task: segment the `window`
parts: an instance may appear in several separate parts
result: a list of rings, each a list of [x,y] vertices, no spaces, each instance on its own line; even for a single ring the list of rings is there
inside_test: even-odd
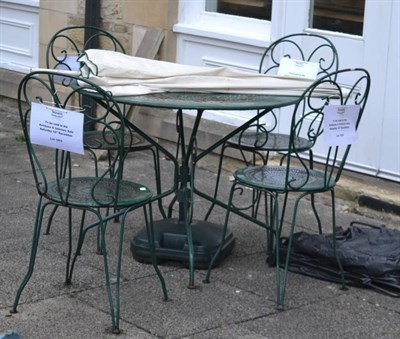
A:
[[[265,20],[271,20],[272,0],[207,0],[206,6],[206,10],[211,12],[215,12],[223,14],[233,15],[252,18],[260,19]]]
[[[310,21],[311,19],[310,27],[324,30],[341,32],[356,35],[362,35],[363,33],[364,10],[365,4],[365,0],[314,0],[311,9]]]

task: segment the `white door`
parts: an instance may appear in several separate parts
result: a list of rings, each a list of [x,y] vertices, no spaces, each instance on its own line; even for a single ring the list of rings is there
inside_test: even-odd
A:
[[[366,0],[362,34],[350,34],[310,28],[312,19],[313,2],[306,0],[298,0],[296,1],[279,1],[280,10],[284,18],[282,25],[277,30],[279,36],[301,31],[312,31],[322,34],[331,40],[337,48],[339,56],[339,68],[348,68],[361,67],[366,69],[370,72],[372,81],[370,93],[365,113],[358,132],[358,140],[353,146],[347,162],[347,168],[361,172],[400,181],[400,141],[399,132],[400,128],[399,99],[400,87],[399,83],[400,43],[399,36],[400,4],[399,0],[383,1]],[[280,123],[283,128],[288,122],[282,113]],[[347,2],[353,5],[362,1]],[[338,30],[345,25],[338,24]],[[346,16],[346,9],[344,8],[342,13]],[[315,151],[318,155],[318,144]]]
[[[223,65],[251,71],[257,71],[262,52],[271,42],[287,34],[307,31],[319,33],[329,38],[335,45],[339,52],[339,68],[360,67],[369,70],[372,80],[372,85],[366,111],[359,129],[358,139],[352,150],[348,159],[348,168],[356,171],[394,180],[400,181],[400,86],[399,82],[400,74],[400,0],[254,0],[180,0],[179,22],[174,28],[178,38],[177,49],[177,62],[198,65],[218,66]],[[340,4],[343,21],[332,20],[333,28],[337,23],[337,29],[316,29],[311,26],[318,26],[318,17],[310,24],[315,4],[330,5]],[[212,12],[221,3],[232,4],[231,8],[250,7],[261,6],[260,11],[269,7],[271,17],[264,20]],[[209,118],[223,123],[238,124],[253,114],[244,112],[211,112]],[[352,34],[340,32],[344,28],[348,31],[345,21],[356,21],[361,22],[362,33]],[[355,17],[347,6],[357,6],[365,3],[364,16]],[[288,123],[282,113],[279,127],[281,131]],[[319,13],[321,17],[326,14],[326,8],[321,8]]]

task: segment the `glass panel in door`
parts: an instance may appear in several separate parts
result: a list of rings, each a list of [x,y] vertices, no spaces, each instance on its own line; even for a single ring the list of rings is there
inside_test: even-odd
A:
[[[271,19],[272,0],[207,0],[206,5],[206,11],[238,16],[260,19],[270,21]]]
[[[312,2],[310,20],[310,27],[330,31],[345,33],[362,36],[363,31],[365,0],[314,0]]]

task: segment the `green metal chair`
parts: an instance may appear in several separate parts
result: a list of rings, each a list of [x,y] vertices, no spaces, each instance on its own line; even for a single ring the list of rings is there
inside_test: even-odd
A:
[[[247,166],[234,172],[234,182],[231,189],[222,238],[225,238],[230,212],[234,212],[235,206],[232,201],[235,193],[244,187],[248,187],[258,192],[263,192],[273,201],[272,218],[266,217],[264,226],[267,231],[267,250],[270,262],[276,265],[277,305],[279,309],[284,307],[285,288],[287,281],[291,248],[299,202],[308,195],[326,192],[330,192],[332,207],[332,241],[337,263],[342,273],[342,287],[346,286],[341,264],[336,252],[335,232],[336,228],[335,213],[335,187],[340,178],[352,144],[337,145],[332,142],[330,147],[326,146],[326,161],[314,169],[310,158],[305,159],[303,149],[296,141],[299,136],[305,137],[312,145],[329,132],[324,129],[324,118],[329,120],[328,109],[332,105],[355,105],[359,108],[359,112],[355,114],[355,130],[357,130],[363,114],[370,88],[370,75],[365,69],[345,69],[325,75],[304,91],[300,102],[294,107],[291,120],[288,148],[288,153],[280,165]],[[284,205],[288,194],[294,197],[294,206],[291,217],[291,225],[289,233],[287,254],[282,263],[280,252],[281,220],[288,215],[278,213],[280,197],[284,196]],[[314,91],[327,83],[337,88],[337,94],[328,97],[316,98],[313,95]],[[205,282],[209,282],[212,266],[219,254],[219,249],[210,263]],[[305,112],[302,103],[303,99],[308,108]],[[260,221],[255,218],[256,223],[260,226]],[[281,275],[281,266],[283,266],[283,272]]]
[[[19,114],[39,200],[35,222],[29,268],[17,292],[12,310],[15,314],[22,292],[33,274],[44,214],[47,209],[56,207],[67,209],[68,216],[67,220],[69,249],[67,260],[65,283],[71,284],[74,267],[87,233],[91,229],[96,228],[100,229],[100,243],[103,256],[106,287],[110,308],[113,333],[119,333],[120,303],[120,275],[125,223],[126,217],[133,211],[139,208],[143,208],[145,220],[150,246],[152,263],[161,283],[164,299],[167,299],[167,292],[163,276],[158,268],[155,253],[151,202],[152,194],[148,188],[141,184],[130,180],[124,180],[122,175],[127,146],[136,139],[126,131],[123,111],[107,92],[85,80],[71,75],[65,75],[61,85],[54,85],[53,81],[47,81],[55,76],[55,71],[35,71],[25,76],[20,83],[18,91],[18,102]],[[108,166],[99,166],[97,172],[82,173],[82,169],[73,165],[72,156],[76,162],[82,156],[82,162],[87,161],[87,156],[76,153],[72,155],[68,147],[58,146],[64,150],[54,148],[50,145],[44,146],[34,138],[32,143],[30,125],[37,126],[33,121],[38,121],[45,130],[39,134],[49,139],[57,129],[57,124],[51,121],[43,124],[45,113],[36,107],[44,108],[53,115],[63,114],[61,109],[71,110],[83,115],[83,126],[94,123],[96,130],[103,135],[103,142],[113,148],[114,154]],[[108,264],[107,240],[105,232],[107,223],[118,218],[119,226],[112,224],[119,237],[116,271],[116,283],[111,285]],[[91,116],[92,107],[82,104],[82,86],[73,86],[79,78],[79,85],[85,85],[85,90],[97,95],[97,102],[101,104],[102,109],[97,111],[96,117]],[[85,215],[91,215],[90,222],[84,223],[84,216],[81,224],[72,224],[73,211],[80,211]],[[75,254],[72,250],[72,233],[74,228],[78,235]],[[84,139],[82,148],[93,150],[93,146]],[[58,129],[63,133],[72,135],[67,126],[67,131]],[[33,135],[37,135],[34,128],[32,127]],[[62,139],[56,132],[54,136]]]
[[[282,57],[305,61],[319,63],[319,68],[317,78],[322,77],[331,72],[337,71],[339,66],[337,50],[331,41],[323,36],[311,33],[298,33],[288,35],[277,40],[267,47],[261,59],[259,67],[259,73],[268,74],[276,74],[281,63]],[[268,124],[262,123],[258,121],[245,130],[231,138],[222,146],[218,166],[216,183],[214,191],[214,199],[217,199],[220,179],[225,151],[230,148],[238,149],[246,166],[257,163],[258,158],[265,165],[267,164],[271,153],[274,152],[287,154],[289,150],[289,134],[277,132],[279,117],[278,112],[270,111],[266,116]],[[304,137],[298,136],[295,140],[297,152],[302,152],[309,151],[311,160],[312,160],[312,152],[313,142]],[[253,201],[250,205],[253,216],[257,215],[260,201],[260,197],[254,193]],[[311,200],[314,213],[318,222],[319,230],[321,231],[320,219],[315,208],[313,195]],[[208,219],[216,203],[212,203],[204,219]],[[246,158],[249,153],[251,155],[249,159]]]
[[[80,65],[77,59],[85,50],[92,48],[100,48],[115,51],[126,54],[125,50],[121,42],[112,34],[98,27],[86,26],[71,26],[59,30],[54,34],[50,40],[46,50],[46,65],[47,69],[67,70],[78,70]],[[91,145],[86,150],[91,153],[94,160],[96,172],[97,171],[99,158],[98,154],[101,154],[103,150],[106,154],[106,159],[111,163],[115,150],[114,145],[104,141],[102,133],[94,129],[92,125],[88,124],[84,132],[85,144]],[[159,151],[155,147],[136,132],[128,130],[130,143],[125,146],[125,157],[131,152],[150,151],[153,156],[157,195],[161,193],[161,189]],[[165,219],[166,216],[162,203],[162,199],[158,199],[158,205],[160,212]],[[45,234],[49,234],[52,220],[56,211],[56,208],[51,215]],[[51,77],[56,83],[62,81],[63,77]],[[125,107],[122,108],[126,117],[130,111]],[[82,99],[89,102],[93,99],[87,98]],[[95,105],[92,105],[95,111]],[[55,85],[50,84],[54,88]],[[94,111],[91,115],[95,115]],[[156,141],[156,138],[152,138]]]

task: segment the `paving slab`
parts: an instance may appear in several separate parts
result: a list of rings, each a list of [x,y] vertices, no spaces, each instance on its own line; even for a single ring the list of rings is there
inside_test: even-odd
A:
[[[341,295],[335,298],[304,306],[300,309],[294,309],[278,313],[241,324],[241,326],[267,338],[283,338],[316,339],[325,338],[329,339],[346,338],[381,338],[394,339],[400,337],[400,326],[398,313],[376,305],[371,304],[351,294],[349,295]]]
[[[143,330],[121,320],[121,327],[125,330],[121,334],[117,336],[111,333],[104,324],[110,323],[110,317],[108,314],[90,306],[71,295],[50,298],[21,306],[21,313],[10,315],[6,309],[0,309],[0,316],[1,320],[0,333],[2,329],[16,329],[23,339],[33,338],[38,339],[67,339],[90,338],[102,339],[123,338],[153,339],[158,338]]]
[[[276,271],[275,267],[269,267],[266,263],[265,257],[260,253],[258,254],[250,255],[237,258],[233,257],[229,257],[223,261],[221,265],[212,271],[211,276],[210,283],[206,284],[204,288],[212,288],[217,281],[221,281],[230,285],[235,286],[237,293],[249,292],[276,303]],[[285,309],[298,308],[305,305],[332,298],[345,293],[341,290],[339,285],[307,277],[302,275],[289,272],[288,280],[285,297]]]
[[[161,297],[161,286],[155,277],[149,277],[123,284],[121,290],[121,297],[124,301],[121,305],[121,316],[125,321],[129,321],[136,326],[142,328],[155,335],[165,338],[175,338],[204,330],[210,329],[224,325],[249,320],[275,312],[274,303],[247,292],[238,293],[237,287],[219,282],[215,284],[210,288],[202,286],[201,281],[197,281],[198,289],[187,289],[187,270],[180,270],[175,272],[170,272],[165,275],[170,300],[165,302]],[[92,300],[97,300],[97,306],[104,310],[109,306],[99,302],[99,296],[102,292],[101,289],[93,289],[77,294],[77,298],[88,303]]]
[[[72,293],[78,291],[96,287],[103,286],[104,280],[103,271],[89,266],[79,265],[75,267],[72,286],[65,286],[66,257],[47,250],[43,248],[39,248],[34,271],[32,276],[25,288],[21,296],[20,303],[28,303],[30,302]],[[22,281],[28,269],[29,257],[29,251],[12,251],[14,252],[3,253],[0,259],[0,307],[8,307],[12,305],[18,287]]]
[[[223,326],[219,328],[211,330],[207,330],[203,332],[193,334],[193,335],[182,337],[182,339],[216,339],[214,338],[223,339],[265,339],[266,337],[264,336],[244,328],[239,325],[226,325],[228,326]]]

